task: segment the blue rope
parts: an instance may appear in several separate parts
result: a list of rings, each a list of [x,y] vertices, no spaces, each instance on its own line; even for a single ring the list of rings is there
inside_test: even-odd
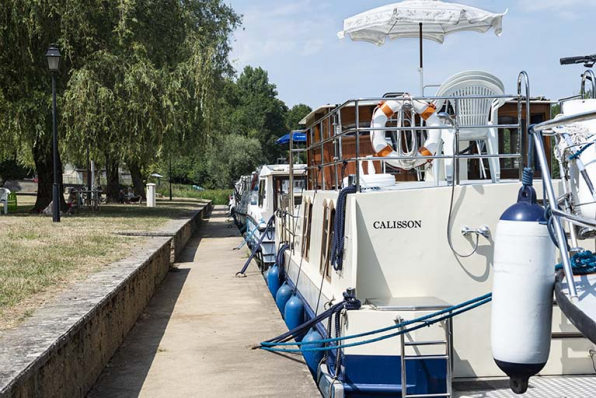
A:
[[[451,307],[418,318],[380,329],[370,331],[348,336],[333,338],[318,340],[310,342],[299,342],[277,343],[273,343],[269,340],[260,344],[265,347],[282,346],[289,346],[294,345],[299,346],[311,344],[320,344],[343,341],[373,335],[405,327],[415,323],[424,322],[432,318],[452,312],[486,300],[492,300],[492,295],[490,293],[479,297]]]
[[[524,186],[529,186],[529,187],[533,186],[533,180],[534,172],[532,168],[528,167],[527,167],[523,169],[522,182]]]
[[[596,255],[589,251],[583,251],[573,255],[571,259],[572,269],[574,275],[585,275],[589,274],[596,273]],[[556,271],[563,270],[563,265],[564,264],[560,263],[555,266]]]
[[[357,192],[357,187],[353,185],[345,188],[338,195],[336,206],[336,212],[334,224],[334,230],[331,254],[331,264],[336,271],[342,270],[343,265],[344,239],[345,233],[345,228],[346,206],[347,196]]]
[[[420,329],[464,313],[488,303],[492,300],[492,297],[475,303],[475,304],[443,316],[439,318],[423,322],[419,325],[390,334],[362,341],[347,344],[323,347],[302,348],[292,349],[269,347],[259,347],[265,351],[277,352],[294,353],[303,352],[326,351],[338,349],[342,349],[369,344],[381,341]],[[310,344],[320,344],[321,340],[317,341],[314,341]]]
[[[247,260],[241,271],[237,272],[236,274],[237,278],[240,275],[245,275],[245,273],[250,263],[260,248],[261,245],[265,237],[268,230],[274,226],[275,215],[273,215],[269,220],[267,223],[265,230],[262,234],[259,240],[255,246],[251,254]]]
[[[568,159],[571,161],[581,156],[581,154],[591,146],[594,144],[594,140],[583,147],[578,151],[569,157]]]
[[[358,309],[361,307],[361,303],[355,297],[344,292],[343,294],[344,300],[334,305],[325,311],[299,326],[276,337],[268,340],[252,348],[254,349],[261,348],[261,345],[268,343],[281,343],[286,342],[297,336],[307,332],[311,328],[320,322],[330,317],[334,314],[344,309],[344,308],[349,310],[354,309]]]

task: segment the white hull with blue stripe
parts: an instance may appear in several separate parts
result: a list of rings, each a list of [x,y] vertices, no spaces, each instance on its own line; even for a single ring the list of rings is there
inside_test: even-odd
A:
[[[381,159],[358,160],[357,151],[365,151],[369,137],[362,131],[358,148],[354,135],[344,135],[325,120],[325,114],[350,126],[356,114],[363,118],[375,113],[376,102],[359,100],[358,104],[332,109],[325,107],[315,111],[305,119],[309,139],[306,150],[308,157],[307,188],[302,194],[301,204],[276,219],[276,245],[289,244],[275,270],[286,286],[280,287],[269,277],[270,288],[290,329],[297,327],[296,318],[309,322],[343,302],[346,292],[354,292],[359,305],[314,323],[310,333],[296,335],[298,342],[304,337],[308,342],[300,345],[323,395],[329,397],[407,396],[434,397],[453,397],[453,383],[506,378],[494,360],[491,349],[491,303],[496,230],[501,215],[516,201],[522,185],[519,180],[467,180],[469,165],[466,160],[456,160],[457,172],[445,173],[458,181],[439,181],[445,177],[426,164],[421,181],[398,181],[387,172]],[[594,344],[582,335],[553,301],[549,307],[547,335],[550,355],[540,371],[540,376],[590,375],[595,373],[591,356]],[[265,343],[262,348],[292,352],[286,338]],[[338,145],[326,147],[330,130],[339,135]],[[467,306],[454,317],[436,315],[454,312],[464,302]],[[563,193],[563,182],[556,181],[555,192]],[[341,151],[345,163],[331,162]],[[536,192],[541,196],[542,184],[534,181]],[[308,339],[313,330],[319,333],[313,343]],[[432,167],[446,167],[438,159]],[[554,272],[555,264],[542,264]],[[327,166],[316,166],[324,160]],[[592,240],[586,248],[595,247]]]
[[[246,227],[244,231],[244,236],[251,250],[257,250],[257,259],[262,269],[265,270],[275,263],[276,251],[276,241],[274,215],[280,204],[287,200],[290,178],[289,180],[290,167],[286,164],[279,164],[275,165],[264,165],[254,176],[250,189],[250,198],[245,217]],[[304,165],[295,165],[293,170],[295,183],[301,191],[301,183],[304,173]]]

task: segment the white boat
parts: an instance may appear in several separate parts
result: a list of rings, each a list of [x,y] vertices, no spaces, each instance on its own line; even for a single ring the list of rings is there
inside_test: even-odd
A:
[[[523,131],[522,116],[530,116],[529,82],[525,73],[521,72],[516,94],[488,95],[473,91],[441,98],[412,98],[408,96],[351,100],[339,106],[325,106],[315,110],[303,120],[308,138],[306,149],[290,149],[307,155],[306,184],[300,205],[289,203],[276,225],[277,247],[288,244],[291,249],[283,251],[282,278],[285,285],[273,293],[290,329],[315,318],[347,297],[352,307],[332,315],[332,319],[314,323],[301,348],[324,397],[398,396],[403,397],[451,397],[453,382],[487,380],[506,376],[496,363],[522,367],[520,375],[512,375],[512,387],[528,368],[544,376],[594,375],[594,369],[590,354],[594,344],[584,338],[552,301],[554,278],[554,244],[542,235],[531,237],[546,246],[529,248],[553,253],[551,265],[547,255],[542,265],[553,277],[539,295],[548,301],[542,313],[521,297],[518,309],[499,305],[520,323],[493,322],[493,350],[491,355],[491,304],[487,304],[493,285],[497,224],[511,222],[500,216],[519,198],[524,157],[520,149],[512,153],[461,153],[466,144],[457,138],[470,131],[491,129]],[[545,363],[532,363],[533,352],[517,361],[501,357],[498,336],[510,330],[528,330],[527,339],[549,358]],[[497,102],[507,98],[516,101],[518,112],[514,123],[500,123],[494,112],[490,123],[467,122],[464,113],[480,101]],[[491,163],[491,179],[468,180],[469,168],[494,158],[519,167],[519,179],[498,178],[498,164]],[[412,326],[403,323],[440,312],[457,313],[456,305],[472,300],[482,307],[432,323],[422,320],[414,324],[424,326],[392,338],[384,337]],[[444,155],[434,138],[434,131],[454,135],[452,155]],[[528,258],[514,238],[509,249],[501,242],[500,267],[510,253]],[[287,337],[263,344],[265,349],[287,351]],[[450,113],[431,123],[429,117],[436,113],[429,104],[443,104],[438,108]],[[517,292],[506,286],[498,296],[516,297]],[[521,150],[523,134],[508,136]],[[257,212],[255,226],[262,225],[268,216]],[[408,173],[394,165],[414,165],[414,173]],[[563,184],[556,180],[553,189],[562,194]],[[542,193],[542,183],[535,180],[536,192]],[[376,146],[385,143],[389,149],[379,151]],[[358,345],[376,336],[374,343]],[[324,339],[358,337],[336,341]],[[528,115],[521,115],[523,104]],[[368,336],[374,330],[385,330]],[[295,335],[299,341],[304,333]]]
[[[287,208],[291,190],[297,198],[303,189],[305,170],[305,165],[294,165],[291,169],[289,164],[277,164],[273,165],[263,165],[255,175],[252,183],[250,201],[248,205],[245,218],[246,220],[245,237],[251,249],[257,248],[257,260],[264,271],[275,262],[276,253],[275,242],[275,213],[279,207]],[[291,183],[290,174],[294,175]]]
[[[236,225],[243,233],[246,229],[246,217],[251,199],[252,192],[251,188],[252,182],[256,175],[246,175],[240,177],[238,181],[234,184],[233,201],[230,205],[230,213],[233,218]]]

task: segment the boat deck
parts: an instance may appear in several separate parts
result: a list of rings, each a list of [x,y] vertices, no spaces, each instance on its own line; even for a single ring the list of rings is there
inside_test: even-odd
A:
[[[531,377],[528,390],[524,395],[515,395],[509,388],[509,381],[505,380],[481,382],[463,383],[454,383],[454,398],[511,398],[515,397],[534,398],[586,398],[595,396],[596,386],[596,377],[592,376],[576,376],[574,377],[569,376],[565,377]]]
[[[252,345],[286,331],[286,327],[256,266],[251,266],[247,272],[247,278],[234,278],[247,258],[245,250],[232,251],[242,240],[236,228],[228,228],[226,221],[227,208],[219,206],[214,209],[211,217],[201,228],[182,253],[177,272],[170,272],[120,349],[111,361],[90,394],[89,398],[149,397],[316,397],[320,395],[301,356],[286,357],[249,349]]]

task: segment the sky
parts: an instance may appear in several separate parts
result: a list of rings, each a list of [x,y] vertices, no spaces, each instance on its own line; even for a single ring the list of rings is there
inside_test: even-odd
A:
[[[247,65],[258,66],[268,71],[271,82],[277,85],[279,96],[289,107],[302,102],[314,108],[329,103],[341,103],[349,99],[365,97],[381,97],[385,92],[405,91],[417,94],[419,90],[418,58],[418,41],[414,39],[400,39],[379,47],[363,42],[353,42],[348,38],[340,40],[336,34],[343,29],[343,20],[364,11],[394,2],[386,0],[227,0],[238,13],[243,15],[243,26],[234,33],[231,60],[239,73]],[[560,66],[560,57],[596,54],[596,47],[593,43],[596,0],[458,0],[458,2],[494,12],[508,12],[503,21],[503,34],[498,38],[492,30],[484,34],[466,32],[449,35],[442,46],[429,40],[424,42],[425,84],[439,84],[453,74],[466,70],[483,70],[494,74],[503,80],[507,94],[516,92],[517,76],[521,70],[526,70],[530,77],[531,95],[556,99],[577,94],[580,88],[580,75],[585,69],[582,65]]]

